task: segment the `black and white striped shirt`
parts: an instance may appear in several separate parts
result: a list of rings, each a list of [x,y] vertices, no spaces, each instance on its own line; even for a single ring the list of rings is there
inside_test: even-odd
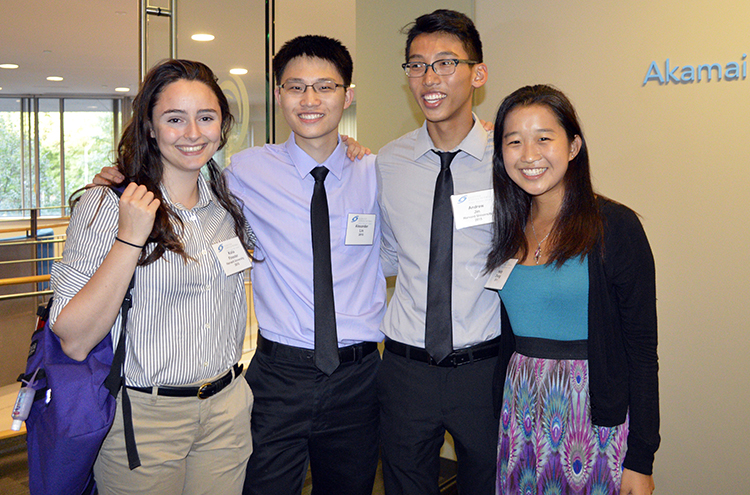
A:
[[[204,178],[199,176],[199,202],[190,210],[170,201],[166,189],[162,187],[163,196],[184,223],[181,237],[186,253],[193,258],[185,263],[181,257],[169,251],[153,264],[136,267],[136,282],[133,291],[133,305],[127,320],[127,352],[125,370],[127,385],[141,387],[194,384],[223,373],[240,359],[246,326],[246,299],[242,272],[227,277],[212,249],[211,245],[235,237],[233,219],[212,194]],[[118,231],[119,199],[110,189],[98,187],[87,191],[74,210],[69,225],[62,261],[54,263],[51,277],[54,299],[50,320],[52,327],[62,309],[93,275],[111,249]],[[121,323],[119,314],[111,330],[113,342],[119,337]]]

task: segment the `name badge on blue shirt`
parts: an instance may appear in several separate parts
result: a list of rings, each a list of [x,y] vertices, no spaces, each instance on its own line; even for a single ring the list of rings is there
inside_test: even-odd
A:
[[[373,245],[374,231],[376,216],[375,214],[354,214],[350,213],[348,216],[347,228],[346,232],[345,245]]]
[[[488,281],[485,285],[485,288],[495,290],[502,290],[512,271],[518,262],[518,259],[510,259],[494,270],[493,270],[489,277]]]

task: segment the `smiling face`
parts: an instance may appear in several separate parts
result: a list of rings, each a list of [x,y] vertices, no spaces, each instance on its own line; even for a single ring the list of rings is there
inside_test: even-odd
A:
[[[330,94],[317,94],[311,86],[300,95],[293,94],[278,86],[275,90],[276,99],[288,124],[294,133],[297,145],[317,160],[322,153],[326,159],[336,146],[338,141],[338,126],[344,110],[350,106],[353,96],[352,90],[348,88],[338,88]],[[324,81],[343,84],[343,78],[332,63],[323,59],[303,56],[294,58],[287,64],[279,81],[280,85],[292,82],[307,85]]]
[[[505,169],[512,180],[535,199],[550,199],[561,204],[564,196],[565,187],[564,178],[568,168],[568,163],[577,155],[581,145],[581,139],[578,135],[571,141],[555,115],[547,106],[534,104],[526,106],[519,106],[508,113],[504,121],[502,131],[502,153]]]
[[[409,88],[428,122],[428,129],[432,126],[439,126],[446,131],[453,127],[463,130],[468,125],[467,134],[472,124],[472,102],[473,90],[483,85],[487,79],[487,67],[482,63],[470,65],[465,63],[459,63],[454,74],[439,76],[430,67],[422,77],[408,77]],[[417,35],[413,40],[409,48],[408,62],[423,62],[429,64],[442,59],[459,59],[466,60],[470,58],[467,53],[462,42],[457,37],[446,33],[437,32]]]
[[[151,128],[151,135],[157,142],[164,168],[165,177],[177,173],[185,173],[196,174],[212,157],[219,147],[221,139],[221,113],[217,97],[207,85],[201,82],[181,79],[166,86],[160,94],[152,111]]]

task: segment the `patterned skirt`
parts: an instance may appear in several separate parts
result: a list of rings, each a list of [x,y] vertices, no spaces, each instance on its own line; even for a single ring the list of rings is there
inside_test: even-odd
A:
[[[533,358],[515,353],[510,361],[506,378],[498,444],[497,477],[497,495],[551,495],[584,494],[589,495],[619,494],[623,462],[627,446],[628,422],[613,428],[595,426],[591,424],[589,397],[588,360],[561,360]]]

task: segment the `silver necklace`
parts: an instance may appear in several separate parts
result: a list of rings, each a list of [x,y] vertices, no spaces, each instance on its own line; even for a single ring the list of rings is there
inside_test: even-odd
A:
[[[544,237],[541,241],[539,241],[531,217],[533,214],[533,206],[531,207],[529,223],[531,224],[532,232],[536,242],[537,242],[537,248],[534,253],[534,258],[536,266],[539,264],[539,260],[542,252],[541,245],[549,236],[551,233],[551,229]]]

